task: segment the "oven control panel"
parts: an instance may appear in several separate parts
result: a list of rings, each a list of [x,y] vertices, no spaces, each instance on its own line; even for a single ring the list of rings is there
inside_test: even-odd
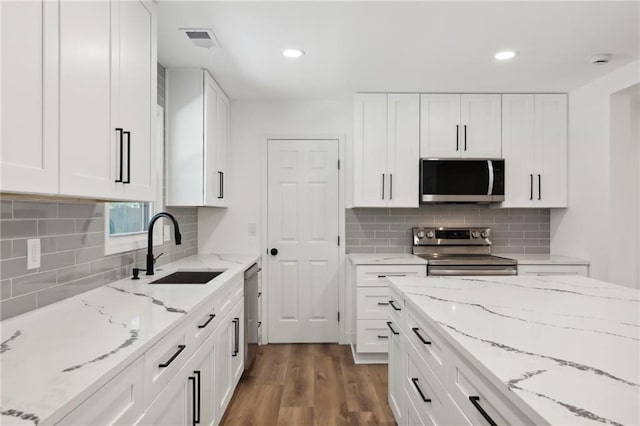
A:
[[[455,245],[482,245],[484,246],[491,245],[490,236],[491,238],[491,228],[487,227],[471,227],[467,228],[441,227],[413,227],[413,246]]]

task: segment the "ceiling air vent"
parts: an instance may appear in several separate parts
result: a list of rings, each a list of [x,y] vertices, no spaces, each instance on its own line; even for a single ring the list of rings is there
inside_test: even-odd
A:
[[[195,46],[205,48],[220,47],[220,45],[214,34],[212,30],[208,29],[190,28],[180,28],[181,31],[184,31],[187,36]]]

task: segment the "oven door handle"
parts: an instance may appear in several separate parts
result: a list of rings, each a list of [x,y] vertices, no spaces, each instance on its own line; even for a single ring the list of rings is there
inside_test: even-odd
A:
[[[515,268],[495,269],[435,269],[429,268],[428,275],[433,276],[464,276],[468,275],[470,276],[474,275],[487,276],[510,276],[517,275],[517,271]]]

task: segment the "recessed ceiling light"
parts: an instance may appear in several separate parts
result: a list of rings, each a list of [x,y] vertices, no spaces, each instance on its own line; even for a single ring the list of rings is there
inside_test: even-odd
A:
[[[498,60],[506,60],[514,58],[516,56],[516,52],[512,51],[502,51],[497,53],[496,53],[494,57]]]
[[[293,49],[286,49],[282,51],[282,53],[285,57],[292,58],[298,58],[304,55],[306,53],[305,52],[299,49],[295,49],[291,48]]]

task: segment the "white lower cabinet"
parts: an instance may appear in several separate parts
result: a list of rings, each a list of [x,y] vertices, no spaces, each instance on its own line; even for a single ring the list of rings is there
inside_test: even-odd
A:
[[[391,328],[400,334],[392,334],[389,353],[389,403],[398,425],[452,425],[456,426],[494,424],[532,425],[536,424],[510,400],[507,389],[500,389],[454,349],[436,324],[412,305],[405,305],[404,297],[399,296],[392,286],[391,292],[398,306],[404,314],[390,322]],[[402,385],[397,382],[397,377],[401,377]]]
[[[387,322],[391,318],[397,325],[402,315],[402,310],[389,290],[387,277],[426,277],[426,265],[402,265],[390,264],[388,265],[356,265],[351,274],[354,285],[354,292],[356,309],[355,322],[355,346],[354,351],[356,363],[387,363],[390,344],[392,338]]]
[[[144,409],[143,390],[144,386],[143,375],[143,357],[139,357],[115,377],[62,419],[57,425],[131,425],[140,417]]]
[[[244,370],[244,304],[242,275],[238,275],[206,302],[188,314],[182,322],[170,331],[137,359],[64,417],[57,425],[159,425],[176,426],[198,424],[204,426],[218,425],[231,399]]]

